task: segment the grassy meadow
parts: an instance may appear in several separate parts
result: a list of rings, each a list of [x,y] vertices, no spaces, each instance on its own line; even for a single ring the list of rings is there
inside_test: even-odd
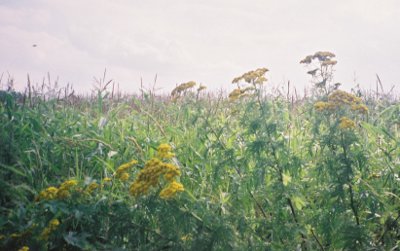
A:
[[[79,97],[66,90],[45,96],[29,87],[24,94],[3,90],[0,101],[0,250],[400,250],[400,104],[397,99],[360,92],[351,93],[340,90],[338,86],[316,85],[314,94],[303,98],[265,93],[262,86],[269,84],[264,78],[267,70],[262,68],[244,74],[232,81],[239,86],[228,95],[207,92],[203,87],[191,82],[180,85],[168,96],[160,96],[150,91],[144,91],[139,95],[117,95],[106,82],[98,88],[93,96]]]

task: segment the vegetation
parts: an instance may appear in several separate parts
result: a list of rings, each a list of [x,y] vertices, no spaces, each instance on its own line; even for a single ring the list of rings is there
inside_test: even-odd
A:
[[[18,95],[10,90],[1,93],[0,110],[0,250],[399,250],[400,243],[400,103],[393,99],[380,99],[360,92],[348,93],[329,83],[332,79],[333,54],[316,53],[303,62],[309,64],[316,58],[321,66],[312,74],[316,92],[312,97],[297,99],[267,94],[261,88],[266,82],[266,67],[248,72],[232,81],[238,86],[228,97],[203,93],[204,85],[192,90],[197,84],[192,81],[178,86],[170,97],[161,97],[144,90],[140,96],[122,96],[109,92],[109,83],[100,85],[94,97],[81,98],[69,93],[44,97],[40,92]]]

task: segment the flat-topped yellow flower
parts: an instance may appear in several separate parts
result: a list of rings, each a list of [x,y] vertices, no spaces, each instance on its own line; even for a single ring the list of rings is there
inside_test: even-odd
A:
[[[173,197],[177,192],[181,192],[184,191],[184,188],[182,184],[178,182],[174,181],[172,181],[169,185],[162,190],[159,195],[161,199],[169,199]]]
[[[157,157],[161,159],[169,159],[175,156],[173,152],[172,151],[172,147],[168,144],[160,144],[158,148],[157,149]]]
[[[342,117],[340,120],[339,128],[343,129],[347,129],[354,128],[356,125],[354,121],[346,117]]]

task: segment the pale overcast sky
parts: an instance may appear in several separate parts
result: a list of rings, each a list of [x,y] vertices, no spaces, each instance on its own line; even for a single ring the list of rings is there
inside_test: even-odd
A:
[[[26,84],[26,76],[29,72],[34,82],[39,82],[49,71],[53,78],[59,77],[60,85],[72,83],[78,91],[90,91],[93,85],[93,76],[100,77],[106,67],[109,77],[119,83],[121,89],[131,92],[139,91],[141,76],[145,85],[152,83],[157,73],[157,87],[168,93],[176,84],[192,80],[203,83],[211,89],[232,89],[231,80],[244,72],[265,66],[270,70],[267,74],[269,85],[278,85],[290,80],[299,90],[310,83],[305,67],[298,62],[305,56],[321,50],[333,51],[337,56],[338,63],[336,67],[335,80],[342,83],[348,89],[354,86],[355,81],[365,88],[375,88],[376,79],[375,74],[379,75],[386,89],[394,85],[399,91],[400,81],[400,0],[338,0],[334,1],[316,0],[249,0],[245,1],[229,0],[163,0],[81,0],[0,0],[0,74],[4,72],[2,84],[9,74],[14,77],[17,89],[23,89]]]

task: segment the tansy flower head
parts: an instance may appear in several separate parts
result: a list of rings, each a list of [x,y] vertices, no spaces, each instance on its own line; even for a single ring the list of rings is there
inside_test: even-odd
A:
[[[342,117],[340,120],[339,128],[343,129],[347,129],[354,128],[356,125],[354,121],[346,117]]]
[[[125,172],[123,173],[119,176],[119,179],[122,181],[127,181],[128,180],[130,176],[129,173]]]
[[[160,144],[158,148],[157,149],[157,157],[161,159],[169,159],[175,156],[173,152],[172,151],[172,147],[168,144]]]
[[[335,91],[329,95],[328,100],[330,102],[332,102],[338,105],[343,104],[349,105],[356,104],[362,101],[361,100],[361,99],[357,97],[352,94],[339,90],[337,90]]]
[[[182,92],[184,92],[190,89],[196,85],[196,82],[192,81],[188,81],[190,82],[183,83],[178,86],[172,90],[174,91],[171,92],[171,96],[176,97],[180,96]]]
[[[50,221],[48,226],[44,229],[40,235],[40,239],[44,240],[48,240],[49,237],[51,233],[57,229],[60,224],[59,220],[58,219],[54,219]]]
[[[77,185],[78,183],[78,181],[74,179],[70,179],[72,180],[68,180],[64,182],[61,184],[59,189],[62,190],[67,190]]]
[[[169,199],[173,197],[177,192],[181,192],[184,191],[184,188],[182,184],[178,182],[174,181],[172,181],[169,185],[160,192],[159,196],[163,199]]]
[[[88,185],[90,186],[87,187],[87,191],[90,193],[99,188],[99,184],[98,184],[95,182],[92,183]]]
[[[352,105],[351,109],[355,111],[357,111],[364,114],[368,113],[368,107],[366,105],[362,104],[356,104]]]
[[[59,189],[55,187],[52,186],[45,189],[40,192],[38,198],[37,196],[36,201],[45,200],[52,200],[56,198]]]
[[[115,174],[117,178],[121,178],[119,177],[124,173],[126,173],[129,168],[130,168],[134,165],[138,163],[137,160],[133,160],[131,161],[123,164],[118,167]]]

